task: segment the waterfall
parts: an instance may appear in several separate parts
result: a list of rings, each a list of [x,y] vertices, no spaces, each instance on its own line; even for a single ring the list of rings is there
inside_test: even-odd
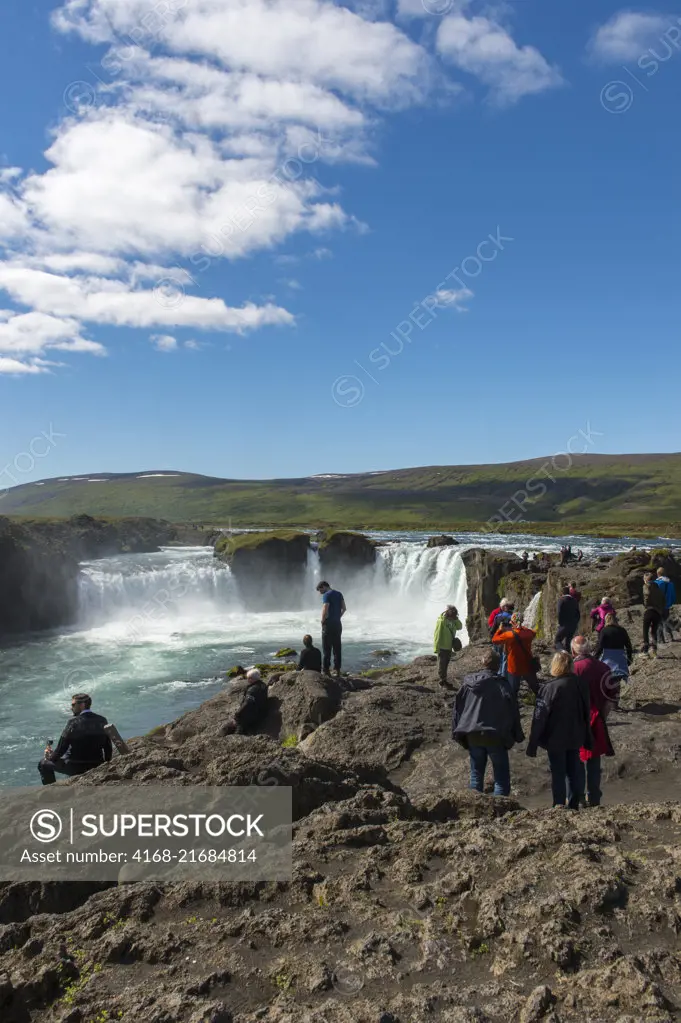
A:
[[[155,554],[138,556],[126,555],[82,563],[79,584],[80,621],[85,624],[103,623],[137,611],[152,617],[197,612],[203,607],[219,604],[225,607],[234,606],[237,600],[234,582],[229,567],[214,558],[212,548],[166,548]]]
[[[247,608],[239,598],[237,586],[229,567],[214,558],[212,548],[167,548],[155,554],[135,555],[129,554],[82,563],[80,583],[80,625],[89,628],[144,618],[152,634],[157,627],[172,631],[194,621],[197,627],[224,615],[231,616],[230,632],[238,616],[248,615],[255,639],[264,627],[302,616],[296,630],[312,629],[319,619],[320,601],[315,589],[321,577],[319,552],[309,549],[302,579],[277,591],[277,601]],[[459,550],[453,547],[431,548],[420,542],[392,542],[378,548],[374,566],[337,568],[329,582],[344,593],[348,608],[347,633],[384,641],[391,637],[422,646],[429,645],[436,618],[448,604],[455,604],[463,625],[462,642],[469,641],[465,627],[467,611],[467,588],[465,567]]]
[[[437,617],[449,603],[456,606],[464,628],[460,637],[465,644],[469,640],[466,629],[467,607],[467,583],[465,566],[460,552],[454,547],[427,548],[424,544],[402,542],[389,544],[379,549],[372,590],[372,597],[392,610],[397,620],[417,622],[422,629],[431,632]]]
[[[533,597],[525,611],[523,619],[523,625],[531,629],[536,629],[536,623],[539,604],[541,597],[541,589]]]

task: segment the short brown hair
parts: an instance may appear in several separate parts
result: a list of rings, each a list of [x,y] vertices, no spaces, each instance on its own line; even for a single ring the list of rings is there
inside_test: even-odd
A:
[[[482,662],[483,667],[494,672],[498,671],[500,664],[500,658],[498,654],[495,650],[491,649],[484,654]]]
[[[566,651],[560,651],[555,653],[551,661],[550,672],[553,677],[560,677],[571,672],[573,665],[572,657]]]
[[[79,694],[75,694],[71,696],[72,703],[75,702],[80,703],[85,705],[86,709],[90,709],[92,702],[91,697],[87,694],[81,693]]]

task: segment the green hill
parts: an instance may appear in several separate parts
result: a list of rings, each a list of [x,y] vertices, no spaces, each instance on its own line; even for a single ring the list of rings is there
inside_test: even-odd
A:
[[[522,519],[548,531],[565,531],[568,525],[588,531],[631,531],[678,535],[681,516],[681,454],[573,456],[571,468],[565,468],[565,456],[501,464],[460,466],[435,466],[346,475],[331,474],[307,478],[254,481],[222,479],[168,470],[129,474],[103,474],[47,480],[11,488],[0,501],[0,513],[33,518],[69,516],[82,513],[98,516],[146,516],[219,525],[280,525],[341,526],[349,528],[473,528],[488,522],[505,522],[508,529],[517,530]]]

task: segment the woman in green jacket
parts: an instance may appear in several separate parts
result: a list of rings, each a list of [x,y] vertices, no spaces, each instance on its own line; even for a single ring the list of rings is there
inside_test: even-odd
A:
[[[462,624],[458,616],[458,612],[455,606],[449,604],[446,609],[437,619],[434,636],[434,650],[438,658],[438,672],[440,685],[447,686],[447,671],[454,647],[461,649],[460,641],[456,639],[456,633],[462,629]]]

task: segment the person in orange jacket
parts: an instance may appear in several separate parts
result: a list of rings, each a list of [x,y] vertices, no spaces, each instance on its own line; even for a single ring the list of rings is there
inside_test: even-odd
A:
[[[535,631],[522,625],[519,614],[513,613],[508,629],[500,628],[493,638],[493,643],[505,650],[507,663],[506,676],[517,698],[521,682],[524,679],[532,691],[536,693],[538,689],[537,672],[538,667],[536,658],[532,655],[532,643],[536,635]]]

